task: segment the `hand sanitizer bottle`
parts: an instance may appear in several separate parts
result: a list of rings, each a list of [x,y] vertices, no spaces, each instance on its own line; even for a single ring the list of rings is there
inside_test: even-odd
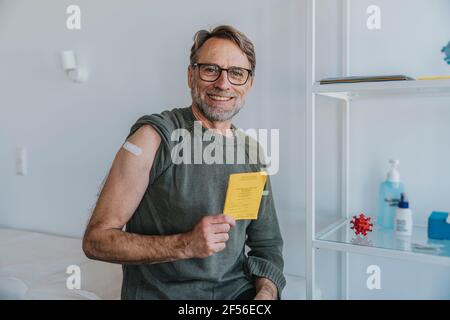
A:
[[[400,180],[400,175],[397,169],[399,162],[398,160],[389,160],[391,167],[387,174],[386,181],[382,182],[380,186],[379,197],[379,204],[378,213],[377,224],[385,228],[393,229],[394,225],[394,220],[401,194],[405,189],[404,185]]]
[[[399,201],[398,207],[396,212],[395,223],[395,231],[397,235],[408,236],[412,235],[413,223],[412,212],[409,208],[409,204],[406,193],[402,193],[400,203]]]

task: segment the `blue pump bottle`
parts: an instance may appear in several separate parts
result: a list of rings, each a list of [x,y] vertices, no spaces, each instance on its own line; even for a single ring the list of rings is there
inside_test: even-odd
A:
[[[397,168],[399,164],[399,160],[389,160],[391,167],[387,174],[386,181],[382,182],[380,186],[379,193],[379,204],[378,213],[377,224],[385,228],[393,229],[396,210],[402,194],[405,190],[404,184],[400,180],[400,175]]]

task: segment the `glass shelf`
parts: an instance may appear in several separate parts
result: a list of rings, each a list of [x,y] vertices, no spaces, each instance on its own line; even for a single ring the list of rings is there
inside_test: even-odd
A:
[[[418,80],[396,81],[376,82],[354,83],[324,84],[323,85],[315,83],[312,87],[312,92],[317,94],[331,97],[339,99],[351,99],[363,96],[368,96],[381,94],[390,95],[402,95],[406,94],[411,95],[415,94],[422,95],[442,95],[446,96],[450,94],[450,82],[449,78],[444,80]]]
[[[414,260],[422,260],[425,262],[433,262],[428,260],[431,256],[438,264],[450,265],[450,240],[441,240],[429,239],[427,233],[427,228],[422,226],[416,226],[414,227],[412,236],[408,237],[395,235],[394,230],[384,228],[374,224],[373,231],[367,233],[367,236],[355,235],[354,230],[350,229],[351,225],[350,220],[341,220],[332,227],[319,234],[316,239],[319,242],[329,242],[338,245],[346,245],[345,248],[341,246],[342,251],[345,251],[364,254],[365,250],[378,252],[378,256],[401,257],[416,256]],[[433,250],[420,248],[419,245],[432,246],[437,249]],[[334,247],[320,244],[315,247],[329,248]],[[356,248],[353,250],[349,249],[352,247]],[[383,251],[371,249],[382,249]]]

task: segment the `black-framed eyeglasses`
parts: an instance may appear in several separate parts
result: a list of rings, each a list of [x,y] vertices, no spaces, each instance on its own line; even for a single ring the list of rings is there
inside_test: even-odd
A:
[[[198,67],[200,79],[207,82],[213,82],[220,78],[222,71],[226,71],[228,80],[231,84],[239,86],[246,84],[249,78],[252,74],[252,70],[240,67],[231,67],[226,69],[221,67],[216,64],[194,63],[191,67]]]

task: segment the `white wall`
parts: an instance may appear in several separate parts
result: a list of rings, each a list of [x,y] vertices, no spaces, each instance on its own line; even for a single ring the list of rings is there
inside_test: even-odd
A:
[[[133,122],[140,116],[176,106],[187,106],[190,102],[186,79],[186,70],[193,33],[198,29],[225,23],[233,24],[250,36],[256,45],[257,57],[256,81],[245,108],[235,122],[242,128],[280,128],[280,172],[273,177],[274,192],[285,243],[286,273],[304,275],[305,137],[305,1],[231,0],[225,2],[200,0],[190,1],[133,1],[77,0],[82,10],[82,31],[68,31],[65,27],[65,8],[74,1],[43,0],[38,2],[22,0],[2,0],[0,7],[0,225],[77,236],[81,236],[95,199],[98,187],[109,168],[113,158]],[[431,208],[450,210],[448,193],[450,171],[447,165],[450,111],[448,98],[410,100],[402,99],[361,100],[353,103],[352,124],[352,209],[374,212],[376,204],[376,190],[385,174],[387,157],[400,157],[402,176],[411,192],[411,202],[418,221],[424,222]],[[450,38],[450,2],[443,0],[352,1],[351,20],[351,71],[355,74],[400,72],[414,75],[450,73],[439,50]],[[449,280],[444,269],[429,265],[407,264],[403,262],[352,256],[351,296],[356,298],[403,297],[426,297],[449,298]],[[339,178],[338,173],[339,114],[335,101],[321,98],[318,113],[318,158],[318,191],[321,211],[328,215],[337,215]],[[318,77],[339,75],[341,69],[339,51],[340,4],[334,0],[321,0],[319,4]],[[81,63],[89,67],[90,79],[83,85],[72,84],[63,74],[58,57],[59,50],[76,49]],[[326,297],[337,297],[335,254],[324,251],[318,259],[323,267],[319,281]],[[386,283],[395,283],[390,291],[370,292],[365,288],[365,265],[380,263]],[[382,31],[368,31],[365,27],[366,9],[369,4],[379,4],[382,10]],[[15,150],[16,146],[27,146],[29,155],[29,174],[23,177],[15,175]],[[416,289],[417,282],[411,280],[412,274],[421,277],[421,290]],[[429,171],[420,170],[426,164],[431,164]],[[406,135],[408,145],[399,147]]]

